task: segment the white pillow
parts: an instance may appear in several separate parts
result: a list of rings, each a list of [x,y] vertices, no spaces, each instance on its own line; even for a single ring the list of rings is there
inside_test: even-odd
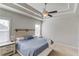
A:
[[[24,37],[19,37],[15,39],[19,41],[24,40]]]

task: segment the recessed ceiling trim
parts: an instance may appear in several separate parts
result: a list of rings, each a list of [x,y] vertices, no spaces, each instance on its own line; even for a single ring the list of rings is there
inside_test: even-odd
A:
[[[76,13],[78,6],[78,4],[76,3],[74,4],[74,8],[73,12]]]
[[[39,16],[40,18],[40,15],[36,13],[31,10],[24,7],[16,3],[13,3],[13,4],[22,8],[26,10],[27,11],[34,13],[34,14]]]
[[[12,8],[3,4],[0,4],[0,8],[3,8],[14,12],[22,14],[29,17],[34,18],[38,20],[43,20],[40,18],[36,17],[32,15],[19,10]]]
[[[70,4],[68,2],[67,8],[63,9],[64,10],[59,10],[58,13],[63,13],[69,11],[70,11]]]
[[[31,8],[32,8],[40,14],[41,14],[41,12],[32,6],[28,4],[30,3],[24,3],[27,5]],[[39,4],[39,3],[38,2],[38,4]]]

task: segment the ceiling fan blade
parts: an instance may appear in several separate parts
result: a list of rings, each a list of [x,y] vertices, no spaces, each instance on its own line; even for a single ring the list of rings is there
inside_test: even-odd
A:
[[[57,10],[53,11],[47,12],[50,13],[57,13]]]
[[[48,16],[53,17],[52,15],[48,14]]]

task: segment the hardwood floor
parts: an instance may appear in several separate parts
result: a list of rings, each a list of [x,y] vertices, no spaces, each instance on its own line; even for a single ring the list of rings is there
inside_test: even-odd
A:
[[[48,56],[65,56],[63,54],[58,51],[52,50],[49,54]]]
[[[53,50],[50,52],[48,56],[79,56],[79,52],[78,49],[72,48],[68,46],[66,46],[62,44],[57,43],[57,44],[52,45]]]
[[[11,56],[20,56],[20,54],[16,53],[13,55]]]

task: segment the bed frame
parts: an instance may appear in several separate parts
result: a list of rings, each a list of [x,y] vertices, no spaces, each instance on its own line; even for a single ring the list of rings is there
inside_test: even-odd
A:
[[[16,33],[15,31],[16,35],[16,37],[19,37],[24,36],[28,34],[29,36],[29,34],[34,35],[35,30],[33,29],[15,29]],[[48,46],[49,44],[48,48],[47,48],[44,50],[39,54],[36,56],[48,56],[49,54],[52,50],[51,46],[51,42],[52,41],[48,40]],[[18,49],[17,51],[22,57],[23,55]]]

